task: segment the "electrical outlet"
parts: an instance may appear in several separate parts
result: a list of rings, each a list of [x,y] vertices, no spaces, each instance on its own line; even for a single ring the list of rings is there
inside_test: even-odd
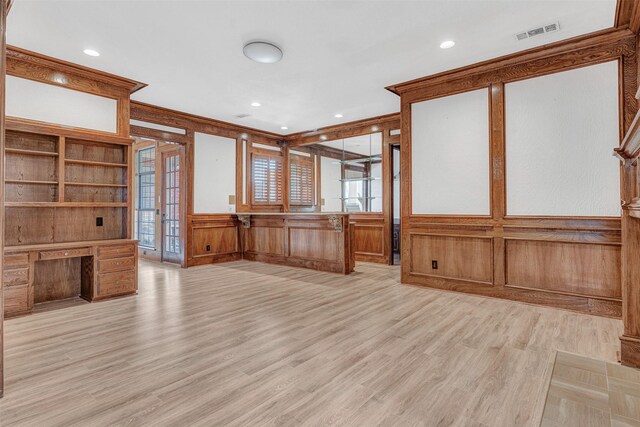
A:
[[[211,251],[211,247],[210,245],[206,245],[206,251],[209,252]]]
[[[103,225],[103,217],[96,217],[96,226],[98,227],[102,227]]]
[[[436,260],[432,260],[432,269],[438,269],[438,261]]]

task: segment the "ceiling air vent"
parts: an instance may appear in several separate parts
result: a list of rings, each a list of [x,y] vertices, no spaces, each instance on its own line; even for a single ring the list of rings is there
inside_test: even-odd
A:
[[[234,116],[238,119],[242,119],[250,116],[250,114],[238,114]]]
[[[556,22],[539,27],[523,32],[516,34],[515,36],[517,40],[523,40],[546,33],[558,31],[560,28],[559,23]]]

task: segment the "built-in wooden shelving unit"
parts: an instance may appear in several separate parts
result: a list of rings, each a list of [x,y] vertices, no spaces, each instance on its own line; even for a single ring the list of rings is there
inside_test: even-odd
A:
[[[12,246],[40,244],[56,244],[61,242],[130,238],[128,225],[130,184],[129,158],[131,146],[123,142],[122,138],[114,135],[112,144],[103,134],[94,136],[91,131],[83,132],[76,130],[71,136],[64,127],[34,128],[32,132],[23,125],[12,129],[10,123],[6,135],[5,203],[7,220],[5,230],[7,245]]]
[[[79,296],[90,301],[135,293],[137,288],[137,257],[136,242],[130,238],[131,141],[116,135],[111,138],[101,133],[41,124],[30,126],[22,120],[9,120],[6,135],[5,158],[5,256],[4,275],[12,278],[11,285],[6,287],[4,301],[4,316],[9,317],[29,314],[36,303]]]

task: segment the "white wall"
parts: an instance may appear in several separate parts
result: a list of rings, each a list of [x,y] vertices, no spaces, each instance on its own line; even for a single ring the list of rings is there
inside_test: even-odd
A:
[[[336,159],[325,157],[321,157],[321,171],[320,175],[321,181],[321,198],[324,199],[324,203],[321,207],[321,212],[340,212],[342,209],[340,197],[341,197],[341,166]]]
[[[618,92],[618,65],[616,61],[606,63],[513,83],[506,85],[505,90],[507,214],[512,215],[596,216],[620,216],[619,186],[620,182],[619,161],[612,156],[613,148],[618,146],[619,139]]]
[[[200,133],[195,133],[194,168],[194,213],[224,213],[235,212],[235,204],[229,204],[229,195],[235,195],[236,189],[236,143],[234,139]]]
[[[6,76],[6,115],[16,117],[75,127],[112,132],[116,132],[117,115],[117,100],[85,93],[61,87],[11,76]]]
[[[488,89],[474,91],[412,104],[412,214],[453,214],[490,215],[489,168],[489,122]]]

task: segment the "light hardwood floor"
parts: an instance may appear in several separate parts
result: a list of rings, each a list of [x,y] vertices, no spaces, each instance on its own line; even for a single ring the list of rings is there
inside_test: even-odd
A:
[[[183,270],[141,261],[139,296],[43,312],[6,322],[6,393],[0,404],[1,426],[206,425],[345,425],[506,426],[539,425],[556,349],[614,362],[622,328],[621,321],[500,300],[399,285],[399,268],[359,263],[354,274],[349,276],[250,262],[238,262]]]

